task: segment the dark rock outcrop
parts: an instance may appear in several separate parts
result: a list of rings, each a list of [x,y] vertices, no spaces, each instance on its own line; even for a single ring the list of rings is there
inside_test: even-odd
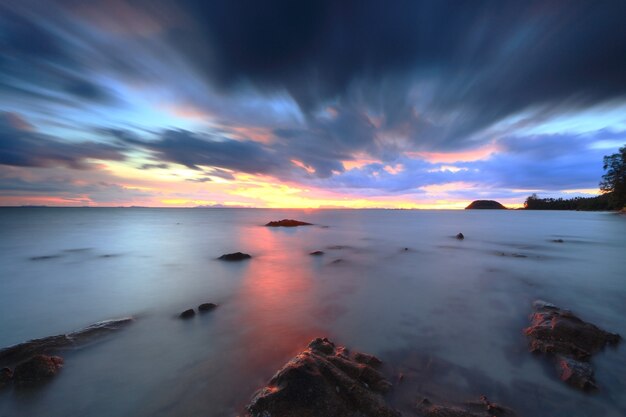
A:
[[[264,226],[271,227],[289,227],[308,226],[313,224],[305,222],[304,222],[291,219],[282,219],[284,220],[275,221],[271,221]]]
[[[324,254],[324,252],[319,250],[313,252],[311,252],[310,255],[315,256],[320,256]]]
[[[533,306],[535,311],[531,318],[531,325],[523,331],[529,339],[531,352],[548,354],[554,358],[559,376],[562,380],[573,386],[586,390],[596,388],[592,367],[588,362],[593,354],[601,350],[607,345],[615,345],[621,340],[619,335],[607,332],[590,323],[583,321],[568,310],[563,310],[552,304],[542,301],[536,301]]]
[[[424,417],[516,417],[516,414],[511,410],[491,402],[483,395],[479,402],[472,402],[455,406],[448,405],[434,404],[427,399],[422,400],[417,406],[417,410],[420,415]]]
[[[1,369],[0,370],[0,389],[4,388],[6,386],[12,382],[13,373],[11,369],[6,367]]]
[[[465,209],[505,209],[507,208],[500,203],[496,201],[492,200],[476,200],[469,204]]]
[[[183,319],[187,319],[191,318],[195,316],[195,311],[192,309],[188,309],[179,314],[179,318]]]
[[[456,235],[456,239],[463,240],[464,238],[464,237],[463,233],[459,233]]]
[[[244,253],[240,252],[236,252],[236,253],[225,254],[221,255],[218,259],[228,261],[239,261],[249,259],[251,258],[251,255]]]
[[[36,385],[46,381],[58,373],[58,372],[62,367],[64,362],[62,358],[57,356],[37,355],[27,361],[20,364],[16,367],[13,373],[13,381],[16,387],[27,387]]]
[[[201,313],[210,311],[216,308],[217,306],[216,304],[212,303],[204,303],[198,306],[198,311]]]
[[[32,340],[5,348],[0,349],[0,366],[12,365],[26,360],[36,355],[45,354],[50,354],[60,350],[78,347],[92,342],[101,337],[120,329],[133,322],[134,318],[123,318],[121,319],[109,320],[96,323],[77,331],[71,333]]]
[[[305,350],[292,359],[272,377],[267,386],[256,393],[247,408],[250,417],[318,417],[322,416],[345,417],[361,416],[376,417],[399,417],[400,413],[385,404],[382,395],[390,389],[391,384],[373,367],[380,362],[372,356],[352,354],[345,348],[337,347],[327,339],[318,338],[312,341]]]

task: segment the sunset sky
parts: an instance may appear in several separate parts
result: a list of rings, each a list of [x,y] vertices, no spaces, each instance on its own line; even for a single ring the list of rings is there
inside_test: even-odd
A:
[[[603,158],[626,143],[626,2],[622,1],[310,1],[206,1],[114,0],[20,1],[0,0],[0,205],[181,206],[462,208],[474,199],[494,199],[515,208],[533,191],[546,198],[597,194]]]

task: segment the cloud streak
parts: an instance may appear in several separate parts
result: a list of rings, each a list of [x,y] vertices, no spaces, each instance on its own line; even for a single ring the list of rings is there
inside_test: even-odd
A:
[[[246,178],[335,193],[355,198],[397,198],[401,195],[423,196],[445,184],[469,184],[506,197],[527,189],[559,193],[564,190],[596,188],[601,173],[601,157],[626,142],[626,117],[602,120],[602,114],[626,108],[626,30],[626,4],[622,1],[564,3],[556,1],[476,1],[466,4],[455,1],[320,1],[314,2],[222,0],[27,1],[0,4],[0,173],[16,175],[13,188],[37,189],[28,177],[37,177],[36,170],[57,169],[78,179],[84,170],[96,171],[124,191],[124,183],[143,178],[164,184],[158,192],[182,199],[171,185],[185,183],[189,202],[206,192],[212,201],[253,204],[255,200],[229,200]],[[450,198],[469,198],[464,190],[448,191]],[[565,119],[594,128],[564,126]]]

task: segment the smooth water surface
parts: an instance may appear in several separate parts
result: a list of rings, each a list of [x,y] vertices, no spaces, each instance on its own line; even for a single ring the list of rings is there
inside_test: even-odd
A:
[[[522,330],[528,323],[532,300],[541,298],[567,308],[603,328],[626,335],[626,217],[610,213],[498,211],[182,209],[0,208],[0,348],[34,338],[69,332],[98,321],[133,315],[136,323],[87,347],[64,353],[65,367],[51,383],[32,391],[0,390],[0,417],[17,416],[237,416],[256,389],[315,336],[327,336],[340,345],[378,355],[385,363],[384,373],[394,382],[401,372],[404,377],[390,397],[396,406],[405,409],[424,395],[459,401],[475,399],[481,394],[515,409],[521,416],[626,416],[626,357],[624,344],[596,355],[593,360],[600,391],[590,395],[571,389],[558,380],[550,362],[528,353]],[[179,312],[205,302],[219,303],[218,309],[187,321],[175,318]],[[288,218],[312,222],[315,226],[285,229],[263,227],[264,222]],[[252,254],[252,260],[234,263],[215,260],[220,254],[238,251]],[[465,234],[463,242],[453,238],[459,231]],[[325,251],[322,257],[309,256],[315,250]]]

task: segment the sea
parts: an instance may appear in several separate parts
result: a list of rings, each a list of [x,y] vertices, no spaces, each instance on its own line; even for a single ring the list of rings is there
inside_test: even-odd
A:
[[[497,210],[320,210],[170,208],[32,208],[0,208],[0,349],[32,339],[72,332],[99,321],[132,316],[135,320],[130,326],[80,347],[62,352],[66,364],[57,376],[42,386],[30,390],[0,389],[0,417],[243,416],[249,399],[288,361],[316,337],[327,337],[339,346],[376,355],[383,361],[382,373],[395,385],[387,400],[409,416],[414,405],[424,398],[458,403],[477,400],[482,395],[527,417],[626,416],[626,342],[594,355],[592,360],[599,389],[589,394],[560,382],[550,359],[529,353],[523,329],[528,326],[534,299],[549,301],[604,329],[626,336],[626,216],[604,212]],[[206,301],[219,305],[212,311],[184,321],[177,315]],[[294,228],[265,228],[267,221],[294,218],[314,225]],[[253,258],[239,262],[218,261],[220,255],[239,251],[250,254]]]

